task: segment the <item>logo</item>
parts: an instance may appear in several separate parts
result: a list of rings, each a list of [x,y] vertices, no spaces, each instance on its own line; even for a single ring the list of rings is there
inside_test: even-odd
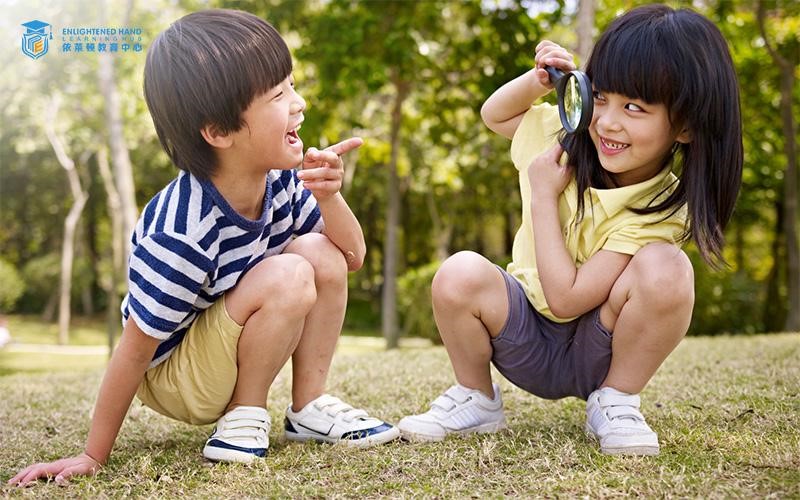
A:
[[[49,40],[52,39],[52,29],[49,30],[49,38],[44,31],[51,26],[49,24],[38,20],[33,20],[22,24],[27,30],[22,37],[22,52],[26,55],[35,60],[41,57],[47,53],[49,46]]]

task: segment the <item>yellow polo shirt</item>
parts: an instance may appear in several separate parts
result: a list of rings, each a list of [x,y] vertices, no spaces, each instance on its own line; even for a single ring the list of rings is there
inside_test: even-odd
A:
[[[651,242],[667,242],[679,245],[679,240],[685,229],[687,213],[685,206],[662,222],[663,213],[640,215],[630,211],[628,207],[643,208],[655,199],[661,200],[676,188],[678,180],[669,169],[664,169],[661,173],[643,183],[612,189],[589,188],[585,193],[583,219],[576,226],[577,208],[577,183],[573,178],[559,198],[559,215],[567,249],[578,268],[600,249],[633,255],[642,247]],[[533,159],[556,144],[556,135],[561,127],[557,107],[547,104],[533,105],[525,114],[511,142],[511,158],[519,173],[519,182],[522,200],[522,224],[515,237],[512,250],[512,261],[507,267],[507,272],[521,282],[532,305],[543,315],[557,322],[565,322],[575,318],[559,318],[553,315],[546,301],[537,270],[533,232],[530,209],[531,193],[527,170]]]

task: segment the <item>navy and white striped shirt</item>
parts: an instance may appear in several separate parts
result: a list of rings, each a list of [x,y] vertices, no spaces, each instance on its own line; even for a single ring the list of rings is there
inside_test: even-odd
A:
[[[316,200],[297,177],[295,170],[273,170],[268,173],[262,214],[258,220],[249,220],[237,214],[210,181],[203,181],[184,171],[148,203],[139,219],[132,237],[132,251],[129,263],[129,290],[121,305],[123,324],[131,316],[146,334],[162,340],[150,366],[155,366],[167,359],[180,342],[198,314],[209,307],[227,291],[236,285],[244,273],[266,257],[281,253],[294,237],[307,233],[323,231],[323,223]]]

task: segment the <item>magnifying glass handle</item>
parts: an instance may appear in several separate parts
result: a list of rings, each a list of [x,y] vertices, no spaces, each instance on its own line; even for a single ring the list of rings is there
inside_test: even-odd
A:
[[[548,73],[550,77],[550,81],[554,86],[561,79],[565,76],[564,72],[556,68],[548,66],[544,66],[544,68]]]

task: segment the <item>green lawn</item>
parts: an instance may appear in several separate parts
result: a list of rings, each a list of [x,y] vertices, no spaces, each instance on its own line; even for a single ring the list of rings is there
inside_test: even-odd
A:
[[[684,341],[643,393],[643,411],[660,437],[663,452],[657,458],[604,457],[583,433],[583,403],[577,400],[545,401],[524,393],[500,378],[510,429],[506,433],[450,439],[438,444],[397,443],[358,452],[342,446],[288,443],[282,436],[282,413],[290,399],[290,372],[284,369],[271,391],[270,410],[273,421],[269,457],[256,465],[209,465],[199,454],[211,426],[197,427],[176,423],[134,403],[109,464],[96,478],[81,478],[65,489],[45,483],[22,491],[4,490],[5,495],[45,497],[215,497],[384,497],[611,496],[800,498],[800,334],[783,334],[746,337],[690,338]],[[4,482],[23,465],[81,451],[102,370],[70,370],[52,373],[17,373],[0,377],[0,437],[0,478]],[[445,351],[439,347],[381,351],[379,342],[343,340],[331,371],[329,389],[333,393],[394,423],[406,414],[419,411],[453,382]]]

